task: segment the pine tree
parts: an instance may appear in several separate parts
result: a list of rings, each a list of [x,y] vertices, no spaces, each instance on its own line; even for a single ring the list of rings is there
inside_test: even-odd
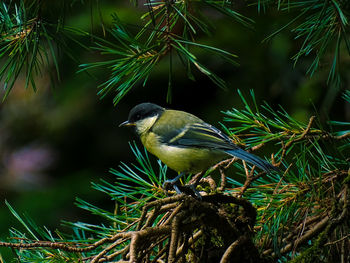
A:
[[[350,123],[335,120],[324,123],[314,114],[307,123],[300,123],[281,107],[276,108],[266,103],[259,105],[252,90],[248,97],[238,90],[244,109],[233,108],[224,112],[222,128],[236,144],[252,152],[272,149],[270,160],[281,171],[268,174],[235,159],[224,160],[208,170],[197,189],[204,195],[199,199],[186,194],[178,195],[163,192],[162,184],[167,176],[167,167],[159,161],[155,165],[145,150],[131,142],[130,147],[135,156],[136,164],[120,163],[119,167],[110,171],[116,178],[114,182],[93,183],[93,188],[106,194],[115,202],[115,208],[107,210],[78,198],[76,202],[77,206],[99,216],[101,224],[82,222],[63,222],[72,232],[50,231],[19,215],[11,205],[6,203],[12,214],[23,226],[25,230],[10,228],[10,242],[0,242],[0,246],[11,247],[20,262],[315,262],[350,262],[349,222],[350,202],[350,171],[349,167]],[[217,47],[200,43],[199,34],[210,34],[211,25],[204,11],[213,10],[241,24],[248,29],[254,27],[254,21],[238,12],[236,1],[191,0],[187,1],[145,1],[147,9],[143,15],[144,25],[136,30],[121,21],[117,14],[113,14],[113,27],[106,32],[102,22],[104,35],[94,35],[75,28],[69,28],[63,23],[67,7],[76,1],[61,1],[61,12],[51,16],[49,4],[39,0],[6,2],[0,4],[0,56],[1,60],[0,79],[4,85],[6,99],[20,74],[25,74],[25,86],[36,89],[35,79],[45,67],[54,66],[53,78],[60,78],[58,55],[62,52],[75,59],[69,47],[73,41],[86,48],[78,37],[91,37],[95,50],[107,56],[104,61],[80,64],[81,71],[89,72],[96,68],[110,71],[110,78],[100,85],[99,95],[103,97],[113,92],[115,105],[134,87],[140,84],[146,86],[151,73],[157,70],[160,62],[165,60],[168,64],[167,101],[171,100],[174,60],[181,61],[189,79],[194,79],[194,70],[204,74],[219,87],[225,88],[226,84],[219,74],[202,63],[195,53],[199,50],[210,52],[238,67],[236,55]],[[332,0],[286,1],[249,1],[262,15],[270,8],[297,15],[284,26],[266,39],[270,39],[284,30],[292,30],[297,41],[301,39],[299,49],[293,58],[296,64],[302,57],[311,56],[312,60],[307,73],[312,77],[324,61],[329,62],[327,83],[333,89],[341,90],[344,84],[341,67],[343,50],[350,53],[349,30],[349,1]],[[182,183],[187,184],[196,179],[196,175],[188,175]],[[350,104],[350,91],[343,91],[343,99]],[[133,5],[142,4],[134,0]]]

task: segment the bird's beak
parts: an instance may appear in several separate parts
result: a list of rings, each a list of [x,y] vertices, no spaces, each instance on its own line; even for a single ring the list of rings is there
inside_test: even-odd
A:
[[[120,127],[135,126],[135,123],[131,122],[129,122],[128,120],[123,122],[118,126]]]

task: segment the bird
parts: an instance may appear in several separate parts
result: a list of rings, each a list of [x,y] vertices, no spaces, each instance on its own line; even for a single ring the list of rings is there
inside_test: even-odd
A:
[[[133,127],[147,151],[159,158],[165,164],[170,168],[178,172],[178,176],[165,182],[171,184],[178,193],[182,192],[176,187],[178,179],[185,174],[194,174],[208,170],[212,166],[222,160],[231,156],[241,159],[258,167],[268,173],[278,169],[270,163],[242,149],[231,140],[231,138],[218,129],[192,114],[184,111],[168,109],[152,103],[146,102],[135,106],[129,111],[128,119],[119,125],[121,127]]]

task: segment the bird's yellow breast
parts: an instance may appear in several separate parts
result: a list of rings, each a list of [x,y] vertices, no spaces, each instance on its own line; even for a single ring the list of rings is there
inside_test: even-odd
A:
[[[178,172],[195,173],[207,170],[207,169],[221,160],[227,155],[221,151],[216,150],[199,148],[179,147],[169,145],[162,143],[160,143],[159,138],[155,133],[151,132],[146,132],[140,136],[142,142],[148,151],[156,156],[164,163],[170,168]]]

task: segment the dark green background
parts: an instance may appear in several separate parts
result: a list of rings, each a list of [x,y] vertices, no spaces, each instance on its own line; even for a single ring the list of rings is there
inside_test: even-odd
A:
[[[174,68],[172,104],[166,104],[166,96],[168,81],[168,61],[165,57],[155,69],[145,87],[137,86],[114,108],[112,101],[113,95],[108,96],[101,101],[97,95],[98,87],[108,76],[108,72],[103,70],[91,71],[91,75],[84,73],[77,73],[79,63],[71,60],[66,55],[59,56],[59,65],[61,72],[61,80],[52,84],[48,77],[48,71],[55,69],[49,67],[37,81],[38,90],[35,94],[31,89],[23,90],[24,79],[20,77],[7,100],[0,105],[0,239],[6,242],[11,227],[23,229],[5,206],[5,198],[21,216],[25,214],[40,226],[45,226],[52,230],[59,229],[63,231],[68,230],[61,226],[61,220],[73,221],[98,222],[97,218],[74,206],[74,198],[78,197],[110,210],[114,210],[114,203],[107,197],[91,188],[91,182],[98,182],[100,178],[113,182],[115,178],[108,172],[109,168],[117,168],[120,161],[128,163],[134,160],[127,143],[135,138],[129,130],[118,128],[118,124],[125,120],[131,107],[140,102],[149,101],[169,107],[188,111],[215,125],[223,119],[221,111],[243,107],[237,92],[239,88],[248,99],[250,89],[254,89],[258,103],[266,101],[275,108],[280,104],[294,117],[306,123],[316,109],[321,116],[321,120],[331,119],[342,121],[350,120],[350,109],[341,98],[341,91],[327,87],[326,82],[330,61],[325,60],[320,70],[311,78],[304,75],[313,58],[313,54],[303,59],[294,67],[292,57],[300,47],[301,40],[294,40],[294,35],[287,29],[270,41],[262,44],[263,39],[289,21],[296,14],[271,11],[259,15],[255,7],[242,5],[238,10],[256,21],[254,30],[248,29],[228,18],[211,11],[206,12],[213,22],[214,29],[212,36],[199,35],[198,42],[212,45],[238,55],[239,67],[234,67],[216,56],[199,51],[195,52],[202,63],[212,69],[227,82],[228,90],[217,88],[205,75],[195,72],[196,82],[188,79],[180,63],[175,60]],[[142,6],[136,7],[132,6],[129,1],[100,1],[99,6],[106,29],[111,26],[111,13],[116,12],[134,33],[142,23],[138,18],[145,10]],[[102,36],[102,29],[97,6],[76,2],[66,14],[67,24]],[[72,43],[72,48],[82,64],[106,59],[95,51],[88,51]],[[348,88],[349,74],[349,58],[345,53],[342,61],[343,88]],[[28,170],[12,164],[11,160],[20,163],[31,161],[36,152],[42,153],[33,161],[35,166]],[[1,248],[0,253],[5,258],[11,258],[10,250]],[[93,46],[90,38],[80,38],[88,46]],[[90,16],[93,9],[93,20]]]

